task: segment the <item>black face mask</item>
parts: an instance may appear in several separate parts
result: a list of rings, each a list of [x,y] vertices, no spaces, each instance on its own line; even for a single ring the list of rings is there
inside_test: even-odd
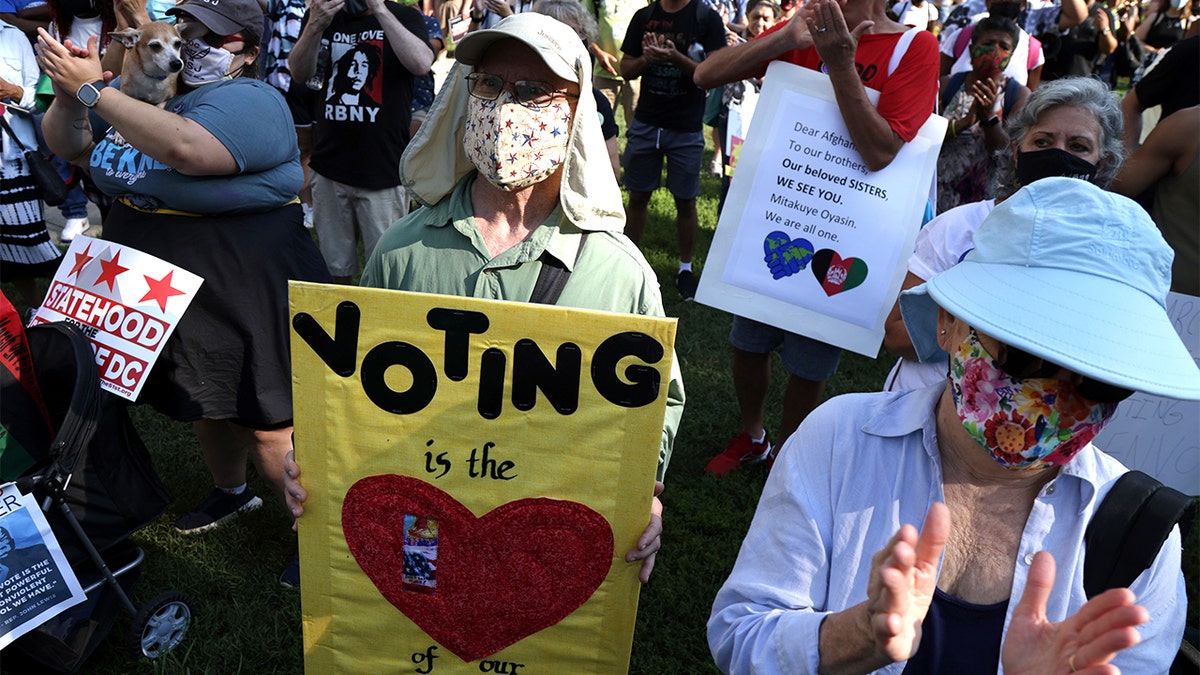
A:
[[[347,0],[343,10],[351,17],[356,17],[364,15],[368,12],[369,9],[366,0]]]
[[[1003,1],[1003,2],[993,2],[988,9],[989,15],[995,17],[1004,17],[1015,21],[1019,16],[1021,9],[1020,2]]]
[[[1091,181],[1098,171],[1098,166],[1060,148],[1050,148],[1036,151],[1018,151],[1015,176],[1023,187],[1043,178],[1052,177],[1065,177]]]

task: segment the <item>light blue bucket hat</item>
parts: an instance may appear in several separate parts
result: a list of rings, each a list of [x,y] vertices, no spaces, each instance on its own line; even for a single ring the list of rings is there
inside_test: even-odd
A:
[[[1078,179],[1053,177],[1026,186],[997,206],[974,233],[974,249],[956,266],[901,294],[901,313],[922,362],[947,358],[935,342],[938,305],[983,333],[1082,375],[1132,390],[1179,399],[1200,399],[1200,370],[1176,332],[1165,310],[1174,253],[1145,211],[1134,201]]]

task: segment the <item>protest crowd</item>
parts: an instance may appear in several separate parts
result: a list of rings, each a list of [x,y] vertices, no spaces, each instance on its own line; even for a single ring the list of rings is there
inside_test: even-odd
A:
[[[1200,400],[1200,373],[1167,315],[1167,293],[1200,294],[1200,0],[487,0],[0,0],[0,102],[5,107],[0,175],[0,277],[32,313],[74,237],[99,235],[185,268],[205,279],[150,375],[138,402],[192,428],[209,475],[194,477],[212,491],[173,523],[180,534],[199,536],[265,504],[302,519],[309,480],[294,452],[288,280],[342,284],[662,317],[665,295],[705,300],[703,232],[717,227],[696,207],[699,196],[719,198],[719,212],[745,208],[732,179],[760,168],[738,157],[751,110],[762,105],[776,60],[825,74],[863,176],[900,164],[927,136],[931,114],[945,119],[932,182],[909,186],[923,211],[895,302],[884,309],[883,349],[896,364],[876,392],[827,397],[844,348],[763,320],[753,308],[731,317],[727,387],[740,415],[703,469],[718,479],[758,464],[769,474],[738,559],[714,600],[706,634],[715,666],[726,673],[1165,673],[1179,650],[1187,607],[1177,527],[1129,587],[1084,593],[1084,530],[1126,467],[1090,442],[1133,393]],[[652,508],[638,541],[615,543],[646,584],[671,545],[659,495],[671,485],[667,466],[684,414],[688,363],[673,361]],[[785,235],[759,251],[777,281],[817,264],[819,245]],[[658,208],[675,224],[667,290],[640,249]],[[61,204],[47,205],[29,149],[69,188]],[[776,350],[787,378],[780,411],[767,409]],[[300,588],[302,559],[278,560],[285,587]],[[177,88],[151,101],[146,92],[178,72]],[[247,478],[250,464],[275,494],[256,495]],[[551,267],[570,275],[546,291]],[[871,192],[845,192],[839,199],[871,200]]]

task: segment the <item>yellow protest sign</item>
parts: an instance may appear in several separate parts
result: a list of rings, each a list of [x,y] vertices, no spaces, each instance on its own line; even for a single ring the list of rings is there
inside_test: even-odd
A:
[[[638,566],[623,561],[648,522],[673,352],[675,320],[476,299],[292,282],[290,288],[296,452],[309,498],[299,525],[306,670],[311,673],[611,673],[627,671],[639,590]]]

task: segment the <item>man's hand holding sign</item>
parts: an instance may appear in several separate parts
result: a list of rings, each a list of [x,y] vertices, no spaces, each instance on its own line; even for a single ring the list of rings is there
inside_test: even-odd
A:
[[[380,630],[397,637],[405,661],[437,654],[439,670],[524,665],[557,672],[607,672],[624,667],[630,647],[639,578],[648,579],[660,543],[662,483],[653,480],[670,378],[674,321],[435,295],[311,285],[292,286],[297,416],[296,446],[313,479],[302,489],[298,465],[290,458],[285,471],[287,498],[298,516],[304,499],[309,501],[301,532],[309,667],[344,673],[345,664],[327,648],[356,663],[395,667],[396,649],[380,645]]]
[[[362,286],[414,293],[292,285],[297,451],[307,476],[303,488],[297,457],[289,457],[284,470],[287,501],[300,525],[307,666],[317,672],[385,671],[448,672],[618,672],[627,668],[640,581],[648,580],[661,540],[663,478],[683,405],[683,389],[673,357],[674,320],[664,320],[655,273],[622,231],[625,215],[611,166],[583,160],[606,155],[590,91],[592,65],[576,33],[544,15],[524,13],[467,36],[456,48],[456,65],[400,165],[409,194],[425,206],[390,227],[363,271]],[[512,126],[543,131],[533,150],[501,130]]]

